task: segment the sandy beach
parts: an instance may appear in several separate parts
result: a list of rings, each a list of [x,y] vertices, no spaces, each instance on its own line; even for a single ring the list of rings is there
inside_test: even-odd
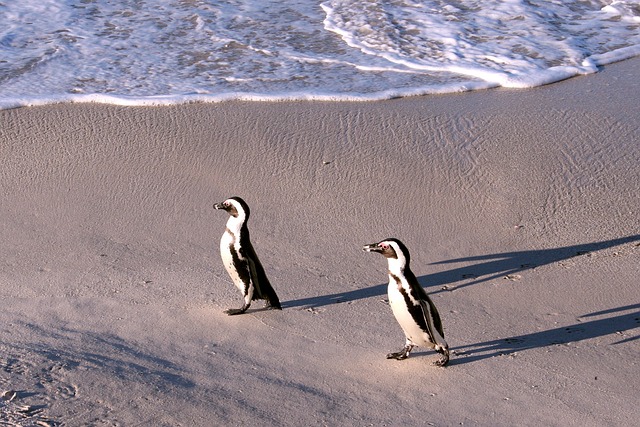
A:
[[[365,103],[236,102],[159,107],[126,107],[90,104],[65,104],[0,111],[0,393],[0,424],[12,426],[370,426],[514,426],[632,426],[639,420],[640,278],[640,58],[609,65],[601,72],[530,90],[496,90]],[[362,246],[391,236],[401,239],[411,251],[412,269],[440,311],[453,359],[445,369],[433,366],[437,353],[418,347],[406,361],[386,360],[387,352],[401,350],[405,338],[386,301],[387,267],[383,256],[362,252]],[[243,304],[220,260],[218,245],[228,216],[211,206],[231,196],[242,196],[253,209],[249,227],[254,246],[283,305],[283,311],[264,310],[259,300],[244,315],[229,317],[222,311]]]

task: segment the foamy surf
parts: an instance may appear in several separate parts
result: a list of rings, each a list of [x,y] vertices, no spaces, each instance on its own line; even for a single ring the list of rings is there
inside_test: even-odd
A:
[[[116,4],[101,0],[70,5],[53,0],[29,0],[0,4],[0,108],[63,102],[99,102],[123,105],[163,105],[195,102],[308,100],[364,101],[502,87],[530,88],[597,71],[598,67],[640,54],[640,1],[594,1],[544,2],[536,5],[521,1],[345,1],[341,0],[280,2],[276,1],[219,1],[187,3],[171,0],[148,3]]]

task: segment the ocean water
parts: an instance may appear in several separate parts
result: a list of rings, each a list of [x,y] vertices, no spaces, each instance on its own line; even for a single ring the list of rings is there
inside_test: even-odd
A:
[[[119,0],[0,0],[0,108],[61,102],[98,102],[133,105],[209,102],[233,99],[252,100],[372,100],[425,94],[464,91],[496,87],[529,88],[596,71],[602,65],[640,55],[640,1],[433,0]]]

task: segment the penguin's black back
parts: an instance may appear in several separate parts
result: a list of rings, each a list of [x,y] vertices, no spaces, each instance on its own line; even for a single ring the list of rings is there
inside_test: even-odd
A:
[[[280,309],[281,307],[279,299],[269,280],[263,267],[250,241],[250,234],[247,225],[246,217],[245,221],[242,225],[240,233],[240,246],[244,252],[243,256],[252,261],[255,273],[255,277],[253,277],[254,289],[253,299],[262,299],[267,300],[272,307]]]

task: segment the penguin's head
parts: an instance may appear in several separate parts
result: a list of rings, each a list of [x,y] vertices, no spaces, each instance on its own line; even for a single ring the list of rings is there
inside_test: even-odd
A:
[[[381,254],[390,261],[393,260],[398,260],[402,266],[408,266],[410,259],[409,252],[405,245],[399,240],[395,238],[389,238],[377,243],[369,244],[364,246],[363,250],[367,252],[376,252]]]
[[[224,210],[228,212],[231,217],[238,218],[242,218],[246,221],[250,215],[250,211],[249,207],[243,199],[239,197],[232,197],[222,202],[214,204],[213,207],[218,210]]]

